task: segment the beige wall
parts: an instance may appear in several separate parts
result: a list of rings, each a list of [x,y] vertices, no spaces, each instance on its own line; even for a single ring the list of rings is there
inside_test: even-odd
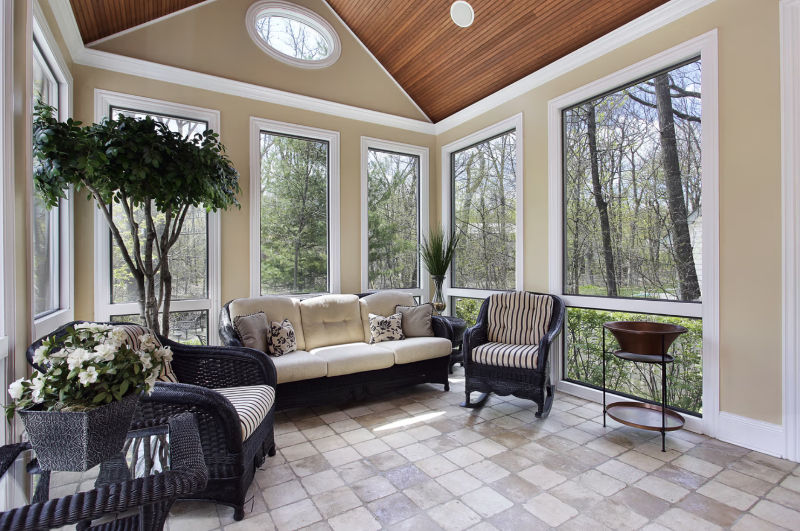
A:
[[[156,23],[110,39],[92,47],[96,49],[290,92],[420,120],[428,120],[411,100],[383,70],[322,0],[291,0],[323,16],[334,28],[342,41],[342,56],[332,66],[320,69],[303,69],[285,64],[267,55],[251,39],[245,27],[245,14],[255,0],[217,0]]]
[[[437,159],[444,145],[515,114],[524,112],[524,185],[525,289],[548,291],[548,145],[547,102],[552,99],[718,27],[719,31],[719,65],[720,167],[719,172],[720,226],[720,410],[781,425],[781,260],[779,23],[778,0],[719,0],[714,3],[443,134],[437,136]],[[441,179],[437,183],[437,196],[441,189]]]

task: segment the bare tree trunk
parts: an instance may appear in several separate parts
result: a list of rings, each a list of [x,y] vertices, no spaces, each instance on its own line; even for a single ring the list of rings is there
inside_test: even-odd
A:
[[[675,244],[675,254],[681,300],[695,300],[700,298],[701,294],[692,249],[688,221],[688,215],[683,190],[682,179],[678,154],[675,126],[668,74],[664,73],[655,78],[655,87],[660,129],[660,136],[669,210]]]
[[[608,297],[618,297],[618,291],[614,258],[612,248],[611,234],[607,203],[603,198],[602,187],[600,182],[597,146],[597,132],[595,108],[591,102],[586,105],[588,118],[588,127],[587,131],[590,153],[593,193],[600,219],[607,291]]]
[[[155,284],[155,275],[153,259],[153,253],[155,241],[157,236],[152,216],[152,204],[149,197],[144,200],[144,213],[146,226],[145,231],[145,241],[143,263],[144,261],[144,273],[146,278],[145,299],[145,308],[146,326],[151,329],[154,333],[160,333],[160,329],[158,321],[158,299],[156,295]]]

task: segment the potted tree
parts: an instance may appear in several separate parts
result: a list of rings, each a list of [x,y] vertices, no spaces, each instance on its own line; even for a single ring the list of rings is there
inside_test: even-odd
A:
[[[442,292],[442,286],[454,256],[455,251],[460,239],[460,234],[454,232],[446,236],[442,227],[438,225],[435,229],[431,229],[428,238],[424,237],[420,249],[421,258],[433,280],[435,285],[435,291],[431,301],[437,314],[441,315],[448,306]]]
[[[169,256],[180,235],[190,207],[204,207],[208,212],[239,205],[236,197],[240,192],[237,173],[229,159],[217,133],[210,130],[187,137],[169,130],[165,125],[149,117],[139,119],[123,115],[84,127],[71,119],[61,122],[54,118],[54,108],[40,102],[36,107],[34,126],[34,154],[41,163],[34,172],[35,187],[42,194],[48,208],[55,207],[71,186],[76,192],[89,191],[87,199],[94,199],[108,224],[113,238],[136,284],[141,322],[154,333],[168,335],[172,283]],[[112,213],[112,207],[122,209],[130,242],[126,241]]]
[[[40,370],[34,371],[30,379],[19,379],[8,387],[13,402],[5,408],[10,421],[16,411],[22,419],[43,470],[85,471],[119,452],[123,446],[140,394],[151,391],[157,378],[173,358],[170,348],[162,346],[154,334],[144,333],[131,337],[133,327],[113,326],[97,323],[81,323],[74,326],[68,326],[51,337],[43,339],[34,354],[33,361]]]

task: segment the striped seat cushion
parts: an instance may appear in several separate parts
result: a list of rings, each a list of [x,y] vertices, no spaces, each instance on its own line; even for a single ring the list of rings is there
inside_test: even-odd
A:
[[[553,299],[548,295],[542,295],[525,292],[513,292],[492,295],[489,299],[488,318],[488,341],[513,345],[538,345],[541,339],[546,333],[549,328],[553,304]]]
[[[275,391],[272,387],[265,385],[258,385],[256,386],[250,386],[230,388],[215,389],[215,391],[226,397],[231,403],[239,416],[242,429],[242,440],[245,441],[259,426],[264,419],[274,403]]]
[[[513,368],[530,369],[536,369],[538,362],[538,345],[513,345],[495,342],[491,342],[479,346],[472,351],[472,361],[480,364]]]
[[[139,350],[141,346],[140,336],[151,333],[150,329],[137,325],[130,325],[114,324],[114,326],[123,329],[127,336],[126,343],[134,350]],[[178,381],[173,369],[171,362],[165,362],[163,370],[158,379],[160,381],[177,383]],[[162,345],[157,335],[154,335],[154,340],[159,347]]]

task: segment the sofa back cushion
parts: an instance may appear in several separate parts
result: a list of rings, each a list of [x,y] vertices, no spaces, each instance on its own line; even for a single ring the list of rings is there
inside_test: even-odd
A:
[[[300,311],[305,341],[305,350],[309,351],[320,347],[365,341],[358,298],[356,295],[324,295],[300,301]]]
[[[369,321],[369,314],[387,317],[396,313],[396,306],[400,305],[405,306],[414,306],[416,303],[412,294],[394,290],[376,292],[362,298],[359,301],[363,331],[362,338],[358,340],[370,343],[371,335]]]
[[[548,295],[543,295],[524,292],[511,292],[491,295],[489,299],[488,316],[488,341],[516,345],[538,345],[542,337],[547,333],[552,315],[553,299]]]
[[[266,296],[238,299],[230,302],[229,309],[230,316],[232,323],[237,316],[254,314],[260,311],[264,313],[269,323],[276,322],[280,323],[287,318],[293,327],[298,350],[306,350],[304,335],[300,311],[300,301],[296,298],[268,295]]]

